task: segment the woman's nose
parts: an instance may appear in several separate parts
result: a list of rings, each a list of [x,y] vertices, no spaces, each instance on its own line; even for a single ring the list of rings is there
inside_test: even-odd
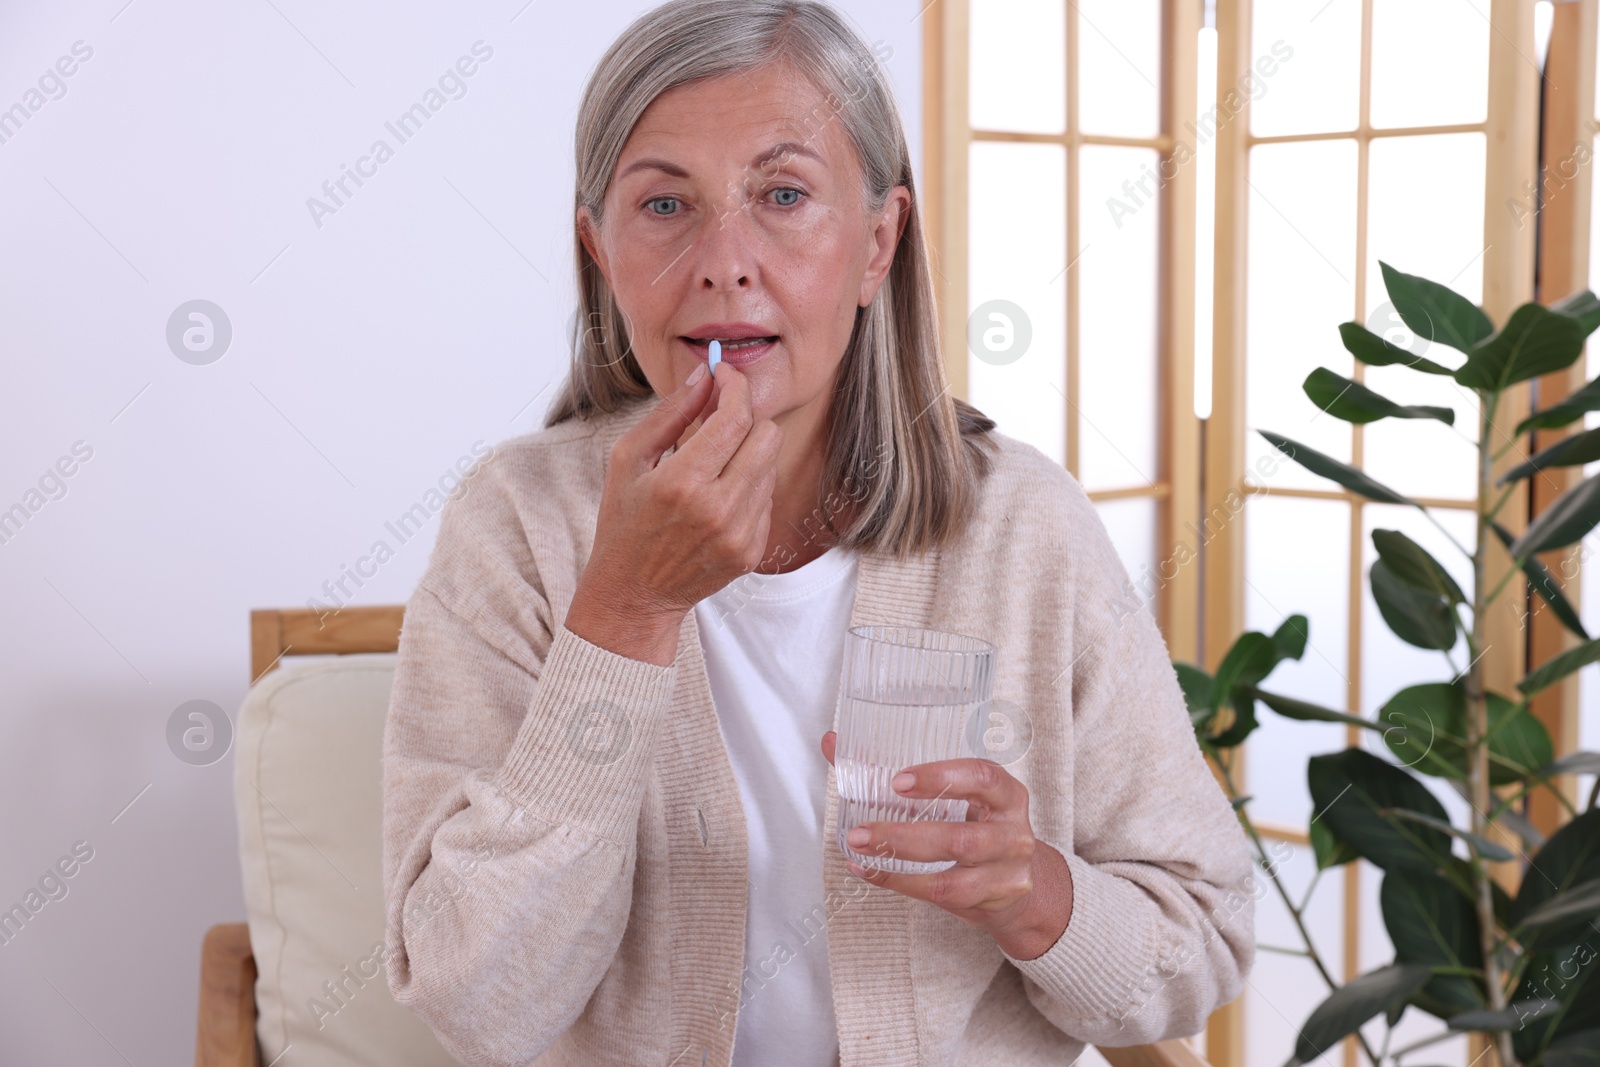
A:
[[[709,216],[696,240],[696,269],[700,286],[709,289],[728,289],[748,287],[753,266],[752,217],[748,198],[742,198],[731,190],[717,210]]]

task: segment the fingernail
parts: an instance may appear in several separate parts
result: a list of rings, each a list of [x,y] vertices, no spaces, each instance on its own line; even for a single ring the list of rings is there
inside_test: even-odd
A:
[[[685,386],[692,386],[698,384],[705,376],[707,372],[707,368],[706,364],[697,364],[695,369],[685,382]]]
[[[855,846],[862,846],[867,844],[870,840],[871,835],[869,830],[863,827],[857,827],[850,830],[847,835],[847,840],[850,845]]]
[[[907,790],[913,787],[915,783],[915,775],[908,771],[897,774],[892,780],[891,784],[896,790],[903,791]]]

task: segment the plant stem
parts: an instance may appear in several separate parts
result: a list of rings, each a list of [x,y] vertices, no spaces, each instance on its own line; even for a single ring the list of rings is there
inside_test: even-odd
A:
[[[1471,627],[1461,618],[1461,605],[1457,605],[1452,608],[1452,615],[1459,630],[1466,638],[1469,663],[1475,656],[1475,650],[1472,646],[1471,635]],[[1453,672],[1452,677],[1459,677],[1459,672]],[[1448,659],[1448,650],[1446,654]]]
[[[1492,458],[1496,462],[1518,444],[1517,437],[1510,437],[1504,445],[1494,451]]]
[[[1394,1051],[1392,1057],[1397,1061],[1403,1056],[1415,1051],[1454,1037],[1462,1036],[1463,1031],[1447,1030],[1429,1037],[1421,1039]]]
[[[1278,876],[1276,869],[1267,863],[1267,853],[1260,836],[1243,805],[1237,808],[1241,821],[1257,850],[1268,876],[1284,905],[1289,911],[1299,933],[1306,945],[1306,955],[1332,992],[1339,988],[1320,956],[1304,922],[1302,908],[1296,907]],[[1215,760],[1230,800],[1237,802],[1241,795],[1233,779],[1231,767],[1218,755]],[[1358,1031],[1354,1034],[1373,1067],[1381,1067],[1379,1058],[1375,1055],[1364,1035]]]
[[[1447,528],[1442,525],[1428,508],[1418,505],[1419,509],[1430,522],[1465,556],[1470,560],[1474,558],[1474,554],[1464,547]]]
[[[1309,884],[1299,906],[1299,910],[1303,912],[1309,903],[1311,896],[1320,880],[1323,872],[1322,868],[1319,866]]]
[[[1272,945],[1258,942],[1256,947],[1260,951],[1272,952],[1277,954],[1300,957],[1308,957],[1309,954],[1303,949],[1296,949]]]
[[[1488,821],[1493,822],[1499,818],[1501,814],[1512,807],[1539,787],[1545,787],[1566,810],[1571,817],[1576,817],[1579,813],[1563,793],[1550,778],[1531,778],[1514,794],[1498,803],[1488,814]],[[1518,708],[1526,707],[1525,703]],[[1507,716],[1508,721],[1513,716]]]
[[[1501,578],[1481,604],[1485,608],[1494,601],[1507,583],[1514,577],[1521,573],[1521,561],[1513,560],[1512,565]],[[1475,613],[1474,629],[1476,633],[1476,611]]]
[[[1488,596],[1483,595],[1492,536],[1490,504],[1493,457],[1489,444],[1500,393],[1481,391],[1477,483],[1476,551],[1473,555],[1473,646],[1485,650],[1486,608],[1512,575],[1519,572],[1515,565]],[[1486,837],[1490,828],[1486,814],[1491,805],[1487,734],[1488,721],[1482,654],[1469,664],[1466,691],[1466,747],[1468,787],[1472,833]],[[1489,1010],[1504,1010],[1507,1001],[1497,954],[1497,932],[1490,876],[1486,863],[1473,844],[1468,842],[1485,976]],[[1501,1067],[1515,1067],[1509,1033],[1502,1031],[1492,1035]]]
[[[1488,820],[1492,822],[1498,819],[1502,813],[1510,809],[1519,801],[1528,795],[1537,784],[1546,784],[1548,779],[1538,779],[1533,782],[1527,783],[1514,794],[1502,800],[1492,808],[1488,815]]]
[[[1518,483],[1512,483],[1506,487],[1500,496],[1492,506],[1489,511],[1489,517],[1492,522],[1497,517],[1502,507],[1518,487]]]
[[[1520,986],[1522,978],[1528,966],[1535,956],[1531,953],[1524,952],[1515,959],[1507,977],[1507,985],[1513,988]],[[1503,941],[1508,942],[1512,940],[1509,934]]]

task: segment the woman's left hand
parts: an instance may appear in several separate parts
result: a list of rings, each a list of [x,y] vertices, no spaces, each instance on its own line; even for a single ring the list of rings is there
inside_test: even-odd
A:
[[[866,822],[851,830],[847,841],[856,852],[922,862],[955,860],[955,866],[933,874],[889,873],[847,862],[852,873],[868,882],[935,904],[965,922],[990,934],[1007,954],[1018,960],[1033,959],[1049,950],[1065,931],[1072,911],[1072,879],[1065,860],[1055,848],[1034,838],[1029,817],[1027,787],[998,763],[986,759],[962,758],[920,764],[907,768],[893,780],[896,792],[907,798],[967,800],[967,821]],[[830,765],[834,760],[836,734],[831,730],[822,736],[821,750]]]

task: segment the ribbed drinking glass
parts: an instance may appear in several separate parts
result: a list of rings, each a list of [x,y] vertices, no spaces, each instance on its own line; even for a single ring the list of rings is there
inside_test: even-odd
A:
[[[845,856],[863,866],[896,873],[935,873],[955,865],[953,860],[925,862],[851,849],[845,840],[850,829],[868,821],[965,821],[968,802],[951,798],[911,799],[898,794],[889,783],[897,773],[916,764],[966,757],[964,738],[969,715],[992,697],[996,646],[972,637],[923,628],[875,625],[850,628],[847,632],[841,676],[834,769],[839,793],[837,841]]]

